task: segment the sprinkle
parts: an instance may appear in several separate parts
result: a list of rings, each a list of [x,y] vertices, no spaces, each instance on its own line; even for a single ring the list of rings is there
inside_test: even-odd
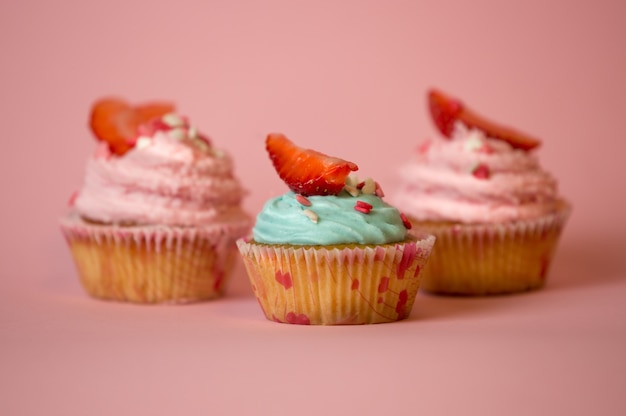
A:
[[[361,190],[364,194],[374,194],[374,193],[376,189],[376,185],[372,178],[366,178],[363,183]]]
[[[357,200],[356,205],[357,206],[365,208],[369,210],[370,210],[374,207],[372,205],[366,202],[359,200]]]
[[[190,126],[187,133],[188,135],[191,139],[198,139],[199,137],[198,131],[196,127]]]
[[[400,213],[400,216],[402,220],[403,224],[406,227],[404,228],[410,229],[412,228],[412,224],[408,219],[404,213]]]
[[[151,138],[142,136],[138,138],[135,144],[135,147],[138,149],[142,149],[147,147],[151,145],[152,141],[152,139]]]
[[[466,151],[473,152],[478,151],[483,145],[483,141],[478,137],[472,136],[464,143],[464,147]]]
[[[222,158],[226,156],[225,152],[219,149],[213,147],[212,149],[211,147],[212,152],[214,157],[218,158]]]
[[[193,138],[193,142],[196,146],[199,149],[203,152],[207,153],[210,149],[210,147],[205,141],[198,138],[194,139]]]
[[[473,176],[479,179],[489,179],[490,175],[490,171],[488,167],[484,164],[479,164],[473,168],[471,172]]]
[[[360,192],[356,187],[349,185],[345,184],[344,189],[353,197],[357,197],[360,193]]]
[[[418,154],[426,154],[431,146],[431,140],[427,140],[419,145],[416,150]]]
[[[369,214],[373,207],[372,205],[366,202],[359,200],[357,200],[356,204],[354,207],[355,210],[365,214]]]
[[[365,183],[364,181],[360,182],[356,185],[356,188],[360,190],[364,187]]]
[[[383,198],[385,195],[383,191],[378,182],[375,182],[375,189],[374,194],[380,198]]]
[[[79,195],[79,191],[74,191],[70,197],[68,201],[68,205],[69,207],[73,207],[75,204],[75,202]]]
[[[199,139],[203,141],[210,147],[211,145],[211,141],[209,137],[199,132],[197,132],[197,135]]]
[[[345,185],[348,186],[355,188],[356,187],[358,183],[358,178],[355,176],[357,175],[350,174],[346,179],[345,181]]]
[[[306,209],[302,211],[303,214],[310,219],[313,223],[317,223],[318,221],[318,216],[316,213],[309,209]]]
[[[172,129],[169,133],[171,137],[177,140],[182,140],[186,138],[187,137],[187,133],[186,129],[179,127]]]
[[[309,199],[304,196],[300,194],[296,194],[295,200],[296,198],[297,202],[304,206],[311,206],[311,203]]]
[[[186,122],[184,118],[183,118],[177,114],[173,113],[167,113],[169,114],[165,114],[162,118],[162,121],[171,128],[182,127],[186,126]]]

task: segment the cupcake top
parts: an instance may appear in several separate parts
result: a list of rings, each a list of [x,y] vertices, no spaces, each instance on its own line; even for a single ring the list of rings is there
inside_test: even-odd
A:
[[[240,206],[245,193],[234,173],[233,162],[227,154],[215,148],[207,137],[203,135],[183,117],[172,111],[172,107],[162,106],[160,111],[146,111],[146,116],[137,116],[136,108],[145,109],[151,106],[134,107],[126,106],[119,107],[111,113],[102,114],[102,105],[112,108],[110,103],[105,100],[96,104],[92,113],[91,127],[100,142],[95,152],[87,162],[84,184],[73,200],[73,208],[83,218],[97,222],[126,225],[155,224],[183,226],[202,226],[227,222],[237,222],[248,218]],[[125,116],[120,116],[119,111],[125,111]]]
[[[410,224],[400,212],[382,199],[384,195],[379,185],[371,178],[361,181],[349,173],[358,169],[356,164],[309,149],[303,149],[295,145],[282,134],[269,134],[266,143],[267,149],[279,175],[291,189],[283,195],[269,200],[258,215],[253,230],[253,237],[256,242],[268,244],[312,245],[357,244],[384,244],[404,241]]]
[[[556,180],[547,172],[542,169],[533,150],[540,145],[539,141],[521,133],[489,122],[472,112],[459,102],[433,90],[430,94],[431,114],[443,136],[421,143],[414,155],[413,160],[401,168],[400,186],[393,201],[413,218],[422,221],[444,221],[468,223],[497,223],[536,218],[554,212],[559,204],[559,200]]]

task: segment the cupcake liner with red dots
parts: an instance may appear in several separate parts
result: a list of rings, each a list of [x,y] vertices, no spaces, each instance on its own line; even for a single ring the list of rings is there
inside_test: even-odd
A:
[[[565,201],[561,201],[556,212],[533,220],[521,221],[498,224],[468,224],[425,222],[412,220],[414,232],[429,232],[437,237],[437,243],[427,266],[423,272],[422,290],[438,294],[461,295],[489,295],[514,293],[537,289],[544,286],[548,275],[548,271],[562,231],[571,211],[571,206]]]
[[[96,298],[139,303],[187,303],[211,299],[222,295],[237,255],[235,240],[249,231],[249,221],[205,227],[182,227],[155,225],[135,226],[123,226],[88,223],[76,215],[71,214],[61,219],[60,226],[72,253],[81,283],[88,294]]]
[[[270,245],[257,243],[251,239],[243,238],[237,241],[255,295],[267,319],[283,323],[320,325],[365,324],[393,322],[407,318],[411,312],[420,283],[420,271],[426,264],[435,241],[433,236],[424,234],[414,236],[402,242],[376,246],[359,245],[327,246]]]

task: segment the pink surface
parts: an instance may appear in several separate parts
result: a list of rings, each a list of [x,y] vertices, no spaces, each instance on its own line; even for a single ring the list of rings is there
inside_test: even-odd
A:
[[[0,155],[2,210],[0,308],[0,414],[262,414],[526,414],[625,415],[626,286],[623,157],[626,147],[623,132],[626,61],[626,4],[619,2],[524,1],[515,5],[486,1],[181,1],[33,2],[0,2],[0,110],[4,148]],[[559,179],[562,192],[575,206],[545,290],[518,296],[468,299],[419,295],[409,320],[400,323],[357,327],[298,327],[266,321],[252,296],[240,263],[228,296],[220,301],[180,307],[144,307],[95,301],[83,294],[56,221],[73,191],[81,184],[86,159],[95,147],[86,126],[87,108],[96,97],[116,92],[136,101],[154,98],[171,99],[219,144],[233,155],[238,173],[250,191],[246,206],[251,213],[259,210],[264,200],[285,190],[263,151],[264,135],[280,130],[298,142],[359,163],[361,174],[375,177],[389,194],[393,188],[396,167],[421,140],[436,131],[426,115],[425,93],[432,85],[456,95],[482,112],[544,139],[539,159]]]

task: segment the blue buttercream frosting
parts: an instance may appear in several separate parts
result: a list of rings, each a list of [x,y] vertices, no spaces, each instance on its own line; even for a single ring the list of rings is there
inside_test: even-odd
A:
[[[256,242],[271,244],[312,245],[357,244],[384,244],[402,241],[406,238],[407,230],[398,210],[373,194],[360,194],[355,197],[344,190],[339,195],[309,196],[310,206],[303,205],[297,198],[296,194],[290,191],[285,194],[267,201],[257,217],[252,236]],[[356,210],[357,200],[372,206],[367,214]]]

